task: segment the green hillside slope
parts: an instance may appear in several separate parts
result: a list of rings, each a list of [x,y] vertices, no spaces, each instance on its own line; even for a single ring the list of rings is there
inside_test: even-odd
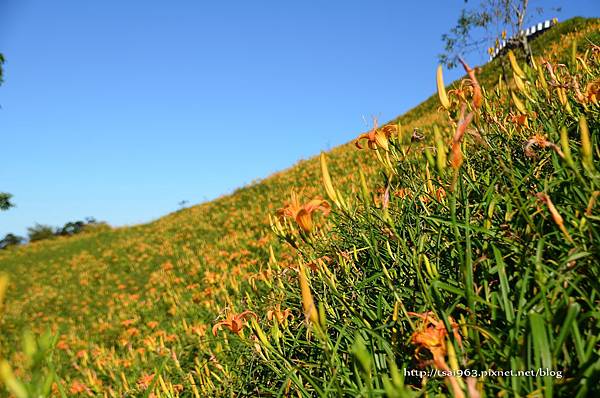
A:
[[[13,368],[15,379],[0,368],[0,378],[41,385],[49,374],[48,388],[56,396],[157,396],[172,397],[203,396],[297,396],[338,395],[393,396],[394,392],[418,391],[420,387],[414,380],[398,381],[391,370],[389,389],[383,380],[384,356],[363,359],[374,352],[376,343],[363,336],[346,347],[346,330],[334,322],[338,310],[318,308],[318,322],[307,305],[310,289],[300,290],[296,281],[307,264],[315,268],[351,261],[368,263],[361,254],[370,251],[356,242],[371,233],[356,220],[368,220],[371,225],[387,225],[389,215],[361,213],[361,200],[373,199],[380,210],[392,191],[393,202],[404,198],[410,186],[389,190],[403,179],[396,172],[389,171],[383,151],[358,150],[352,142],[327,152],[327,166],[336,190],[354,204],[336,205],[325,189],[318,156],[215,200],[172,213],[152,223],[131,227],[93,230],[71,237],[38,242],[0,252],[0,268],[9,278],[0,320],[0,354]],[[402,126],[390,139],[402,159],[423,159],[423,147],[436,146],[432,126],[437,125],[448,143],[456,128],[435,95],[389,124]],[[595,59],[593,43],[600,44],[600,20],[578,18],[560,24],[532,42],[533,52],[553,62],[569,59],[574,42],[582,59]],[[287,223],[277,230],[277,211],[288,203],[293,189],[305,200],[317,196],[328,197],[334,216],[315,215],[315,225],[337,219],[328,234],[287,230]],[[403,309],[385,294],[377,304],[357,294],[356,303],[374,311],[360,319],[396,320]],[[494,379],[482,390],[509,393],[551,392],[548,380],[542,378],[544,385],[532,380],[493,386],[501,379]],[[524,98],[530,125],[543,129],[544,110],[555,112],[556,99],[534,102],[534,90]],[[597,344],[581,335],[575,356],[590,358],[585,367],[579,363],[573,367],[598,377]],[[405,353],[404,359],[414,356],[409,328],[417,320],[395,323],[391,346]],[[26,329],[38,337],[48,331],[55,337],[53,355],[34,355],[31,346],[22,346]],[[580,106],[572,99],[574,110],[560,121],[572,131],[580,114],[587,117],[597,144],[597,122],[588,117],[597,114],[598,104]],[[502,256],[508,245],[492,250],[490,241],[472,261],[483,264],[499,252],[490,285],[506,284],[501,273]],[[500,58],[478,69],[478,80],[491,98],[498,82]],[[386,283],[368,285],[387,271],[378,271],[365,279],[345,279],[347,291],[368,286],[367,298],[389,287]],[[597,253],[597,237],[590,231],[585,250],[573,251],[569,261],[590,261]],[[571,334],[546,335],[537,317],[531,317],[526,326],[545,338],[570,344]],[[477,295],[441,312],[451,315],[458,307],[464,317],[461,328],[470,323],[468,307],[481,298]],[[427,391],[454,391],[453,382],[467,388],[462,380],[442,379],[423,387]],[[323,289],[311,288],[322,304],[327,298],[343,307],[347,301],[338,300],[324,281]],[[439,243],[452,247],[451,241],[470,246],[472,242],[463,239],[470,227],[460,227],[462,232],[446,242],[440,234]],[[250,312],[239,322],[245,330],[232,330],[232,315],[249,309],[257,314],[258,323]],[[598,67],[588,72],[570,63],[584,83],[598,79]],[[510,105],[510,97],[500,95],[489,103],[499,110]],[[599,297],[583,295],[570,304],[594,306]],[[289,361],[279,357],[274,346],[290,342]],[[392,214],[408,231],[420,221],[402,219],[400,211]],[[560,161],[547,156],[542,164],[523,180]],[[411,144],[412,128],[418,127],[425,135],[424,141]],[[498,221],[509,235],[519,229],[508,219]],[[550,353],[541,355],[540,367],[559,368],[561,363],[548,363]],[[389,237],[372,236],[368,239],[387,239],[393,245],[400,240],[388,225]],[[597,186],[594,177],[582,176],[594,183],[581,189],[582,198]],[[462,339],[486,339],[470,330]],[[439,273],[452,280],[453,274],[439,264]],[[212,331],[214,325],[223,320],[231,321],[220,330]],[[520,151],[529,137],[521,136],[521,144],[509,143]],[[437,216],[435,208],[419,215],[424,218]],[[431,64],[432,80],[424,83],[435,87],[435,66]],[[339,386],[324,381],[341,374]],[[495,304],[493,313],[507,311],[503,304]],[[406,165],[405,178],[413,170],[417,181],[420,174]],[[511,214],[521,214],[523,208],[504,209]],[[478,123],[495,124],[482,115]],[[560,231],[546,238],[553,244]],[[320,322],[328,316],[330,331]],[[363,187],[380,187],[366,194]],[[285,308],[292,308],[291,316],[286,319]],[[528,68],[528,82],[536,86]],[[494,288],[483,284],[479,289],[487,291]],[[563,346],[552,358],[572,346]],[[512,351],[502,354],[510,362]],[[523,288],[521,299],[531,292]],[[362,184],[359,171],[367,177]],[[345,346],[347,353],[336,355]],[[570,231],[575,239],[585,239]],[[454,328],[447,318],[446,328]],[[592,312],[588,319],[599,319]]]

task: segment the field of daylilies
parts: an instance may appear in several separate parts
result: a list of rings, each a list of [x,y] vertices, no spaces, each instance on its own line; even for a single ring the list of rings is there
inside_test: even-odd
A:
[[[490,396],[575,397],[600,396],[600,99],[600,20],[577,18],[560,24],[533,41],[533,63],[512,52],[478,69],[464,63],[465,78],[445,88],[441,67],[437,74],[437,94],[395,121],[378,125],[352,142],[213,201],[176,212],[149,224],[124,228],[96,228],[75,236],[38,242],[0,252],[0,397],[114,397],[429,396],[478,397]],[[537,376],[511,376],[501,372],[541,370]]]

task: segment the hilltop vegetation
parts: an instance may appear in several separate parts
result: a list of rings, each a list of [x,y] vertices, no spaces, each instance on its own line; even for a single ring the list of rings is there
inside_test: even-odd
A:
[[[55,396],[159,397],[242,396],[418,396],[423,393],[478,397],[499,395],[582,396],[597,394],[600,372],[599,247],[600,218],[598,214],[600,141],[600,20],[575,19],[556,26],[531,44],[537,62],[533,68],[513,59],[509,85],[499,79],[499,59],[449,86],[443,108],[444,90],[403,116],[361,136],[360,149],[353,142],[211,202],[185,209],[148,224],[127,228],[106,229],[34,243],[0,253],[1,269],[9,275],[1,321],[0,376],[15,396],[38,396],[48,390]],[[560,371],[561,377],[511,377],[503,375],[478,376],[470,371],[540,369]],[[421,378],[404,370],[463,371],[460,375]],[[0,299],[5,289],[0,278]]]

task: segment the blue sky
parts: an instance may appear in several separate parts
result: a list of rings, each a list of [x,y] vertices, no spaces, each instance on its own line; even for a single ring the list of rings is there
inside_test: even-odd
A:
[[[442,49],[440,37],[456,20],[464,0],[424,1],[140,1],[88,1],[0,0],[0,50],[6,57],[4,86],[0,87],[0,124],[1,146],[0,191],[11,192],[18,207],[0,214],[0,235],[10,232],[26,235],[26,227],[39,223],[56,225],[90,216],[117,226],[146,222],[176,210],[181,199],[194,204],[216,197],[349,140],[368,127],[364,120],[376,116],[386,121],[411,108],[434,92],[437,55]],[[574,16],[600,16],[597,0],[539,1],[533,5],[562,6],[561,20]],[[470,56],[471,63],[482,63],[485,57]],[[447,72],[447,82],[458,76],[458,71]],[[538,19],[556,15],[550,11]]]

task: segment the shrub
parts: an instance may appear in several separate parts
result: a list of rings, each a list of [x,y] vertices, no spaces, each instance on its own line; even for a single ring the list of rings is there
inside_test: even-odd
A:
[[[53,237],[55,233],[54,229],[51,226],[39,224],[36,223],[36,225],[28,228],[28,233],[29,241],[33,242],[41,240],[48,239]]]
[[[89,231],[97,231],[101,230],[110,229],[110,226],[105,222],[101,222],[92,217],[88,217],[83,221],[79,220],[77,221],[67,222],[63,227],[56,230],[55,234],[61,236],[73,236],[73,235]]]
[[[86,225],[85,222],[81,221],[76,221],[72,222],[68,222],[61,228],[56,231],[56,234],[62,236],[71,236],[75,234],[79,233],[83,231]]]
[[[8,232],[2,240],[0,240],[0,250],[3,249],[7,249],[8,247],[21,245],[20,244],[24,241],[24,238],[13,234]]]

